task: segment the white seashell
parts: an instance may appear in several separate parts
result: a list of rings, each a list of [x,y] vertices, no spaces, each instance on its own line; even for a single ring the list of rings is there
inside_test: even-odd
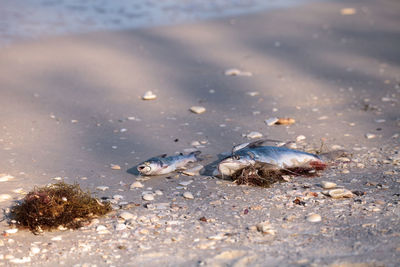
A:
[[[206,108],[201,106],[192,106],[190,109],[190,111],[196,114],[201,114],[205,112],[206,110]]]
[[[187,191],[183,193],[183,197],[187,199],[194,199],[194,197],[192,193]]]
[[[331,189],[336,187],[338,185],[332,182],[327,181],[323,181],[322,180],[321,185],[324,189]]]
[[[153,93],[152,91],[147,91],[142,97],[143,100],[153,100],[157,98],[158,97],[154,94]]]
[[[98,190],[103,191],[110,189],[109,188],[108,186],[99,186],[95,188]]]
[[[133,182],[135,183],[132,183],[130,187],[131,189],[136,188],[143,188],[144,186],[141,182],[137,181]]]
[[[322,219],[320,215],[318,214],[312,214],[308,216],[307,217],[307,221],[312,222],[320,222]]]
[[[4,182],[14,179],[14,176],[9,175],[5,174],[0,174],[0,182]]]
[[[275,124],[279,119],[277,117],[273,117],[271,118],[270,118],[266,120],[265,119],[265,123],[269,126],[271,126],[275,125]]]

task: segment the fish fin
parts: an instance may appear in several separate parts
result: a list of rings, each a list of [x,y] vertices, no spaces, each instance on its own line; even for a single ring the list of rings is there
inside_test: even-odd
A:
[[[282,142],[282,141],[270,139],[260,139],[252,142],[244,143],[237,145],[232,148],[232,154],[237,151],[246,148],[253,148],[262,146],[264,143],[269,142]]]
[[[256,161],[255,164],[256,165],[260,166],[264,168],[271,169],[279,169],[279,167],[277,165],[269,163],[258,161]]]
[[[318,156],[325,161],[333,161],[338,158],[340,157],[347,156],[349,153],[347,151],[343,150],[335,150],[328,152],[319,154]]]
[[[166,154],[162,154],[155,157],[157,157],[164,158],[168,155]]]
[[[197,160],[202,160],[199,156],[201,153],[201,151],[195,151],[193,152],[192,152],[188,155],[193,155],[196,159]]]

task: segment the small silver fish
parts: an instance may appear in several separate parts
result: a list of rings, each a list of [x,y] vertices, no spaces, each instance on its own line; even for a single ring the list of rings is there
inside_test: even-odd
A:
[[[148,176],[155,175],[161,175],[169,173],[181,168],[182,168],[186,165],[191,162],[196,162],[200,160],[197,156],[202,152],[196,151],[184,156],[183,154],[174,156],[168,156],[165,154],[155,157],[149,159],[142,163],[137,166],[137,170],[138,170],[140,174]]]
[[[320,170],[325,168],[327,165],[318,155],[291,149],[285,147],[265,146],[261,146],[262,141],[257,141],[236,146],[233,150],[232,156],[226,158],[218,164],[218,170],[220,174],[230,176],[239,170],[259,162],[266,164],[271,165],[271,168],[278,169],[284,169],[289,170],[295,168],[300,168]]]

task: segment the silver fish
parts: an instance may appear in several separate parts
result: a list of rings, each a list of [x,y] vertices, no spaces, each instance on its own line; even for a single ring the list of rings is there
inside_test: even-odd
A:
[[[328,165],[317,155],[284,147],[266,146],[262,146],[260,140],[255,142],[237,146],[240,149],[234,149],[232,155],[221,161],[218,165],[218,170],[220,174],[230,176],[239,170],[259,162],[266,164],[271,165],[271,168],[278,169],[284,169],[289,170],[295,168],[302,168],[319,170],[324,168]]]
[[[186,155],[181,154],[174,156],[168,156],[165,154],[155,157],[149,159],[142,163],[137,166],[137,170],[138,170],[140,174],[148,176],[155,175],[161,175],[169,173],[181,168],[182,168],[189,163],[199,161],[198,155],[202,152],[196,151]]]

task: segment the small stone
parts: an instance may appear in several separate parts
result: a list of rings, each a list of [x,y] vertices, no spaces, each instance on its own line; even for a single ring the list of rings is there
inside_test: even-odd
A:
[[[95,188],[98,190],[103,191],[110,189],[109,188],[108,186],[99,186]]]
[[[327,189],[331,189],[336,187],[338,185],[332,182],[326,181],[322,181],[321,184],[322,188]]]
[[[187,199],[194,199],[194,197],[192,193],[187,191],[183,193],[183,197]]]
[[[14,234],[18,232],[18,229],[16,228],[11,228],[13,229],[9,229],[5,230],[5,233],[8,234]]]
[[[143,100],[153,100],[157,98],[157,96],[151,91],[147,91],[142,97]]]
[[[312,214],[308,216],[307,217],[307,221],[312,222],[320,222],[322,219],[320,215],[318,214]]]
[[[131,213],[124,211],[125,212],[121,212],[119,215],[119,217],[125,220],[130,220],[135,218],[136,216]]]
[[[142,188],[145,186],[139,181],[134,181],[136,182],[132,183],[130,187],[131,189],[136,188]]]
[[[270,118],[266,120],[265,119],[265,123],[269,126],[272,126],[276,124],[276,121],[277,123],[279,119],[275,117],[271,118]]]
[[[323,193],[335,199],[346,198],[351,198],[353,197],[353,193],[346,189],[342,188],[340,189],[333,189]]]
[[[98,225],[96,228],[96,231],[100,234],[104,234],[109,233],[109,232],[106,226],[102,225]]]
[[[0,182],[4,182],[14,179],[14,176],[5,174],[0,174]]]
[[[163,195],[163,192],[160,190],[156,190],[154,193],[159,196]]]
[[[371,133],[366,133],[365,136],[365,138],[370,139],[372,139],[376,137],[376,135]]]
[[[263,136],[261,133],[253,131],[254,132],[251,132],[245,136],[249,139],[253,139],[260,138]]]
[[[143,200],[150,201],[154,200],[154,195],[149,193],[145,194],[142,196]]]
[[[188,180],[190,181],[185,181],[179,182],[179,185],[185,186],[185,187],[189,185],[194,181],[192,180]]]
[[[201,106],[192,106],[190,109],[190,111],[196,114],[201,114],[205,112],[206,110],[206,108]]]
[[[118,165],[111,164],[111,169],[116,170],[121,170],[121,167]]]
[[[300,135],[296,137],[296,141],[299,142],[304,140],[307,138],[303,135]]]

